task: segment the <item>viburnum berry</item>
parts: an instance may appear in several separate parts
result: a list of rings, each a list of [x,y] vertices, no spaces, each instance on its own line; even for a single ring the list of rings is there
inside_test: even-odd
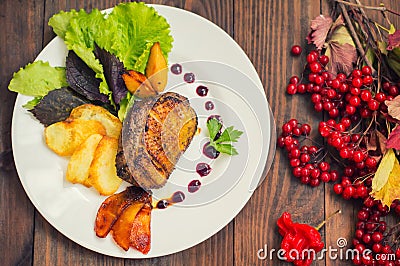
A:
[[[361,77],[362,75],[362,71],[358,69],[354,69],[352,72],[352,74],[351,74],[353,78],[357,77]]]
[[[326,66],[329,62],[329,57],[325,55],[323,55],[319,56],[319,59],[318,59],[320,63],[324,66]]]
[[[339,195],[343,193],[343,188],[342,184],[338,183],[334,185],[333,189],[335,193]]]
[[[360,96],[361,100],[365,101],[366,102],[370,101],[372,99],[372,95],[370,91],[366,89],[367,90],[362,90]]]
[[[310,63],[309,66],[310,69],[312,73],[317,73],[321,72],[322,68],[320,63],[316,61],[314,61]]]
[[[288,84],[286,88],[286,90],[288,94],[292,95],[296,94],[297,90],[297,86],[294,84]]]
[[[298,84],[300,80],[298,76],[292,76],[289,81],[290,84]]]
[[[372,70],[371,67],[367,66],[363,66],[361,70],[363,75],[370,75],[372,74]]]
[[[301,46],[297,45],[293,45],[291,49],[291,54],[294,56],[298,56],[302,53],[302,49]]]

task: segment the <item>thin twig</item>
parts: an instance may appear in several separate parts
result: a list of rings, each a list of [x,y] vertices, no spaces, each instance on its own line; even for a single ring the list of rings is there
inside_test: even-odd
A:
[[[342,0],[335,0],[336,2],[350,6],[372,10],[374,10],[384,12],[388,12],[393,14],[396,15],[400,16],[400,13],[397,12],[386,8],[385,6],[375,7],[377,6],[370,6],[362,5],[358,3],[356,4]]]
[[[365,52],[361,43],[354,28],[353,24],[352,24],[346,8],[343,3],[339,3],[339,5],[342,11],[343,16],[345,20],[351,35],[356,45],[357,49],[364,59],[366,64],[373,69],[373,67],[369,59],[365,56]]]

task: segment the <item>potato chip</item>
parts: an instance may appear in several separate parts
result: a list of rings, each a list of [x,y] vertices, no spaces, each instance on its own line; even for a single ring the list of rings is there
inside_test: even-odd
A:
[[[89,169],[91,164],[97,147],[100,141],[103,137],[103,135],[97,134],[93,134],[86,139],[75,151],[72,155],[68,164],[66,175],[66,180],[72,183],[79,183],[84,185],[90,188],[91,185],[88,179],[89,173]]]
[[[117,172],[115,162],[118,146],[118,140],[114,138],[108,136],[104,136],[100,141],[96,149],[94,157],[91,165],[89,171],[89,181],[92,185],[92,186],[98,190],[100,194],[105,195],[110,195],[114,193],[118,189],[122,182],[122,180],[117,176]]]
[[[106,135],[106,129],[100,122],[92,120],[85,121],[87,120],[71,119],[67,119],[67,120],[55,123],[45,128],[44,134],[47,146],[57,154],[61,156],[71,156],[74,152],[90,135],[97,134]]]
[[[84,104],[77,107],[72,110],[69,117],[70,119],[74,119],[93,120],[101,122],[105,128],[108,136],[118,139],[121,131],[122,125],[121,121],[113,115],[108,111],[102,107],[90,104]]]

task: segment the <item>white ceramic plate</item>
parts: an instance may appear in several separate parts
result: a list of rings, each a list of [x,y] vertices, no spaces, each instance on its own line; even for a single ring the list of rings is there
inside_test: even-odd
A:
[[[180,9],[158,5],[154,5],[158,12],[165,17],[171,26],[171,33],[174,38],[173,49],[169,57],[169,64],[181,63],[183,67],[182,75],[169,75],[169,89],[180,93],[189,98],[199,117],[200,134],[196,135],[186,153],[180,160],[167,185],[163,188],[154,192],[154,200],[168,196],[178,189],[185,192],[186,198],[184,202],[162,210],[155,209],[152,213],[152,243],[151,250],[146,256],[132,249],[125,252],[114,243],[110,235],[103,239],[97,238],[93,229],[94,221],[98,208],[105,197],[100,196],[95,190],[68,183],[64,178],[68,159],[59,157],[46,147],[43,137],[43,126],[28,112],[21,106],[31,98],[19,95],[15,104],[12,127],[12,141],[15,161],[21,182],[27,194],[37,209],[50,224],[67,237],[84,247],[106,255],[127,258],[145,258],[161,256],[184,250],[201,242],[213,235],[229,223],[246,204],[261,178],[267,159],[271,138],[271,132],[275,130],[263,88],[255,69],[245,54],[232,38],[217,26],[202,17]],[[222,155],[214,161],[209,161],[202,155],[201,148],[207,136],[205,122],[207,117],[213,114],[220,114],[226,126],[233,125],[245,133],[235,145],[240,153],[236,156],[228,156]],[[43,50],[36,60],[49,61],[52,66],[61,66],[65,64],[66,48],[62,40],[56,36]],[[209,162],[213,169],[210,175],[202,178],[194,171],[197,162]],[[187,193],[187,184],[194,179],[200,179],[203,186],[195,193]],[[199,84],[209,87],[208,97],[199,97],[194,91]],[[182,82],[185,72],[193,72],[196,76],[196,81],[193,85]],[[212,100],[215,105],[214,111],[206,111],[203,104],[207,100]],[[119,190],[124,190],[125,184]]]

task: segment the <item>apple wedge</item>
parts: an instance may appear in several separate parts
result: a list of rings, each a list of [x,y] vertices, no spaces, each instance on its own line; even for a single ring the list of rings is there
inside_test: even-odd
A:
[[[151,212],[152,208],[150,202],[146,202],[146,203],[136,216],[134,221],[132,225],[130,236],[130,245],[135,249],[139,251],[144,254],[146,254],[150,251],[151,243],[151,231],[150,227],[151,221]]]
[[[168,76],[168,67],[167,62],[162,52],[159,42],[155,42],[151,48],[150,53],[146,67],[145,73],[151,84],[154,89],[158,92],[162,92],[165,88],[167,84]]]
[[[96,216],[95,225],[95,232],[97,236],[102,238],[106,237],[109,232],[116,221],[126,208],[136,201],[145,202],[149,196],[147,192],[138,187],[132,186],[119,193],[110,196],[103,202],[99,208]]]
[[[112,233],[114,241],[122,248],[126,251],[130,248],[130,238],[132,226],[134,222],[136,216],[145,204],[144,202],[134,202],[126,208],[118,218],[112,227]]]
[[[134,95],[141,98],[145,98],[153,96],[154,96],[158,93],[153,88],[151,83],[149,81],[146,76],[139,72],[132,70],[131,70],[126,73],[122,74],[122,77],[128,90],[129,91]]]

